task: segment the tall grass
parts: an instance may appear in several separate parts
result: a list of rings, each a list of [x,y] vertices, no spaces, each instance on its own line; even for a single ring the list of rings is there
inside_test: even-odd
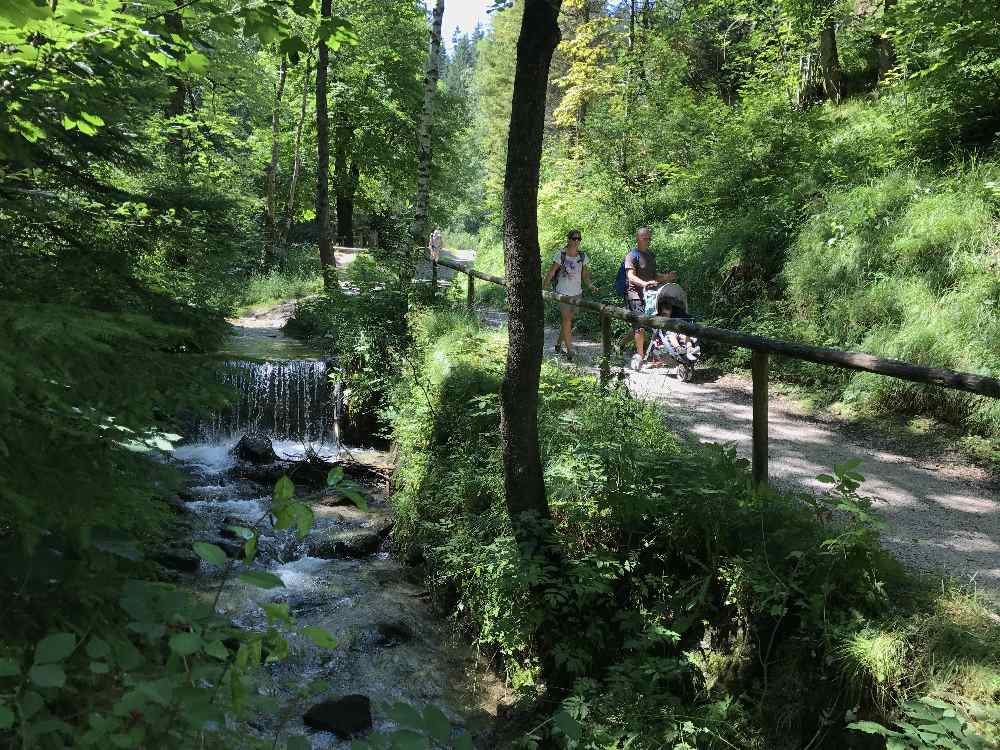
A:
[[[291,246],[282,266],[265,273],[255,274],[247,279],[236,295],[234,302],[237,314],[241,314],[256,306],[271,304],[291,299],[296,299],[319,293],[324,286],[320,270],[317,247],[309,244]]]
[[[969,165],[952,176],[933,179],[921,174],[892,173],[863,185],[832,191],[798,235],[783,273],[790,333],[807,332],[824,342],[925,365],[1000,375],[1000,256],[1000,202],[991,186],[1000,176],[1000,165]],[[992,435],[1000,435],[1000,405],[992,401],[869,375],[853,376],[844,390],[844,399],[865,411],[899,410],[931,414]]]

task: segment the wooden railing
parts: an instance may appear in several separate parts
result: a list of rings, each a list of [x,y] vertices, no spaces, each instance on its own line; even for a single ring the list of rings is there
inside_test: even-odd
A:
[[[805,345],[666,317],[638,315],[621,308],[578,299],[543,289],[542,297],[599,313],[601,319],[602,351],[600,366],[601,381],[606,382],[610,378],[612,345],[610,322],[612,318],[648,327],[664,329],[751,350],[752,398],[752,475],[755,485],[766,485],[768,480],[768,377],[769,355],[774,354],[841,368],[863,371],[929,385],[963,391],[987,397],[1000,398],[1000,380],[975,374],[917,365],[897,360],[831,348]],[[435,261],[432,257],[433,279],[437,277],[437,264],[467,275],[467,307],[472,311],[475,298],[475,278],[505,287],[504,278],[474,270],[470,265],[439,258]]]

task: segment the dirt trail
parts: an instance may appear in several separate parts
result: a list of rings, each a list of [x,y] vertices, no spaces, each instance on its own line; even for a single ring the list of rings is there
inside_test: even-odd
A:
[[[827,422],[808,416],[787,399],[771,397],[769,413],[770,476],[773,484],[819,491],[825,487],[814,478],[830,471],[833,465],[855,457],[864,460],[859,470],[866,478],[861,492],[877,499],[876,506],[888,524],[883,543],[914,570],[949,575],[974,586],[995,601],[1000,602],[1000,483],[989,472],[944,456],[929,463],[863,443],[846,425]],[[751,382],[741,377],[725,376],[706,382],[703,375],[686,384],[659,371],[635,372],[623,368],[620,356],[611,362],[614,374],[623,378],[634,395],[661,405],[667,421],[680,433],[703,442],[734,443],[740,455],[749,458],[751,449]],[[576,340],[574,364],[560,364],[596,375],[600,352],[599,342]],[[545,332],[545,357],[555,357],[553,347],[558,335],[556,328],[549,326]],[[482,309],[479,316],[493,325],[505,324],[506,314]]]

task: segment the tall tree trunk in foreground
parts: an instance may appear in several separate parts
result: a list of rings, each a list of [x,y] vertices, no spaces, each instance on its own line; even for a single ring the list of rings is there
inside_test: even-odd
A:
[[[274,263],[277,240],[276,233],[276,216],[277,212],[275,196],[275,190],[279,159],[280,111],[287,75],[287,58],[282,54],[279,70],[279,76],[276,88],[274,107],[272,115],[272,136],[270,160],[266,173],[265,188],[264,235],[264,257],[265,267],[270,268]]]
[[[509,343],[501,395],[501,425],[506,503],[522,555],[544,558],[558,570],[559,556],[551,537],[551,519],[545,491],[538,438],[537,409],[543,342],[543,307],[537,219],[537,201],[548,76],[552,55],[560,39],[558,16],[561,0],[525,0],[523,21],[518,42],[502,208],[505,269],[509,323]],[[563,683],[552,657],[551,633],[538,632],[546,681],[552,688]]]
[[[509,131],[508,148],[502,207],[505,273],[509,314],[509,344],[502,390],[502,412],[501,429],[504,447],[505,489],[508,508],[513,516],[525,512],[537,513],[541,518],[549,518],[539,451],[537,425],[537,404],[543,340],[543,307],[537,219],[537,201],[548,74],[552,54],[561,37],[557,21],[560,1],[526,0],[518,47]]]
[[[411,229],[411,252],[404,257],[401,267],[401,280],[404,290],[408,289],[414,275],[414,265],[416,254],[426,245],[429,234],[429,225],[428,221],[430,190],[430,176],[432,153],[432,136],[435,93],[440,74],[441,29],[444,10],[444,0],[436,0],[433,12],[432,19],[429,51],[424,80],[424,94],[423,109],[418,131],[418,144],[417,185],[414,220]]]
[[[826,19],[820,32],[819,45],[820,63],[824,78],[824,87],[827,98],[835,103],[839,103],[842,95],[842,81],[840,61],[837,46],[835,20],[832,15]]]
[[[280,229],[280,235],[277,250],[283,260],[286,256],[288,237],[293,221],[298,183],[302,165],[301,144],[306,114],[309,89],[309,82],[312,60],[311,54],[307,56],[302,85],[302,94],[298,119],[294,138],[293,155],[293,166],[290,181],[288,196]]]
[[[330,241],[329,180],[329,133],[327,99],[327,82],[329,58],[329,52],[326,40],[321,37],[318,44],[316,83],[316,111],[318,154],[316,212],[319,232],[318,240],[321,266],[326,290],[330,291],[337,287],[335,256]],[[327,19],[331,17],[332,0],[321,0],[321,17]]]

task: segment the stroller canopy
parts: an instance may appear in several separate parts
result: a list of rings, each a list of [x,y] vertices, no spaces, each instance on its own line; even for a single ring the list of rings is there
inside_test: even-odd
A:
[[[662,309],[662,307],[668,304],[676,308],[680,308],[686,315],[688,312],[688,307],[687,294],[681,286],[675,283],[667,283],[660,287],[657,293],[657,310]]]

